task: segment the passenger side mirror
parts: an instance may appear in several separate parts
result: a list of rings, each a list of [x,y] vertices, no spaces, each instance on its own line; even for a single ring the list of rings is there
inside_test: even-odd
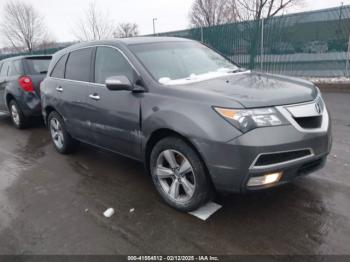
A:
[[[130,91],[133,89],[133,85],[132,84],[126,76],[114,76],[107,78],[105,82],[107,88],[112,91],[119,91],[126,90]]]

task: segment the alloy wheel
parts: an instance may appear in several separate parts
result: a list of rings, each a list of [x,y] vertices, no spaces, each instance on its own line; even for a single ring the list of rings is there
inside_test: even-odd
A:
[[[62,149],[64,145],[64,137],[62,127],[60,123],[56,118],[52,118],[50,122],[50,129],[52,138],[54,143],[58,149]]]
[[[14,122],[18,127],[20,124],[20,117],[17,107],[13,104],[11,107],[11,115]]]
[[[191,164],[187,158],[182,154],[175,150],[169,149],[160,153],[157,160],[157,164],[155,174],[164,193],[172,200],[181,203],[187,202],[194,194],[196,187],[196,183],[194,171]]]

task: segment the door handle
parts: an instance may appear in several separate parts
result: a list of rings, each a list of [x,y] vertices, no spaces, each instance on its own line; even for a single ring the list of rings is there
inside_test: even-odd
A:
[[[97,94],[91,94],[88,96],[92,99],[97,101],[100,100],[100,96]]]
[[[56,91],[61,93],[62,91],[63,93],[63,88],[62,87],[58,87],[57,86]]]

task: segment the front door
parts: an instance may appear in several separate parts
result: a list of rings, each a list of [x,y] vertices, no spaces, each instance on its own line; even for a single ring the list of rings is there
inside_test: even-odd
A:
[[[136,94],[129,91],[111,91],[106,88],[105,83],[106,78],[113,76],[118,76],[122,75],[128,77],[132,84],[136,79],[134,70],[120,51],[111,47],[97,47],[95,59],[94,79],[95,85],[93,91],[89,96],[91,109],[92,109],[91,119],[92,127],[94,131],[95,140],[95,144],[127,156],[138,159],[142,158],[141,157],[140,110],[141,105],[141,101],[143,94]]]

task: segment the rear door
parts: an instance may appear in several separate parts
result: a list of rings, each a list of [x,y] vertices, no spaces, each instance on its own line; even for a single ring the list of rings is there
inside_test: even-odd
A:
[[[0,111],[8,111],[6,107],[6,103],[5,92],[7,81],[7,76],[9,69],[10,62],[4,62],[1,67],[0,72]]]
[[[92,78],[91,74],[92,70],[92,56],[94,48],[85,48],[79,50],[73,51],[69,54],[65,69],[65,80],[59,82],[56,88],[57,92],[61,93],[61,99],[59,104],[60,112],[63,116],[65,118],[68,129],[73,136],[78,139],[88,143],[92,143],[91,124],[89,120],[89,106],[87,103],[87,99],[92,90],[91,80]]]

